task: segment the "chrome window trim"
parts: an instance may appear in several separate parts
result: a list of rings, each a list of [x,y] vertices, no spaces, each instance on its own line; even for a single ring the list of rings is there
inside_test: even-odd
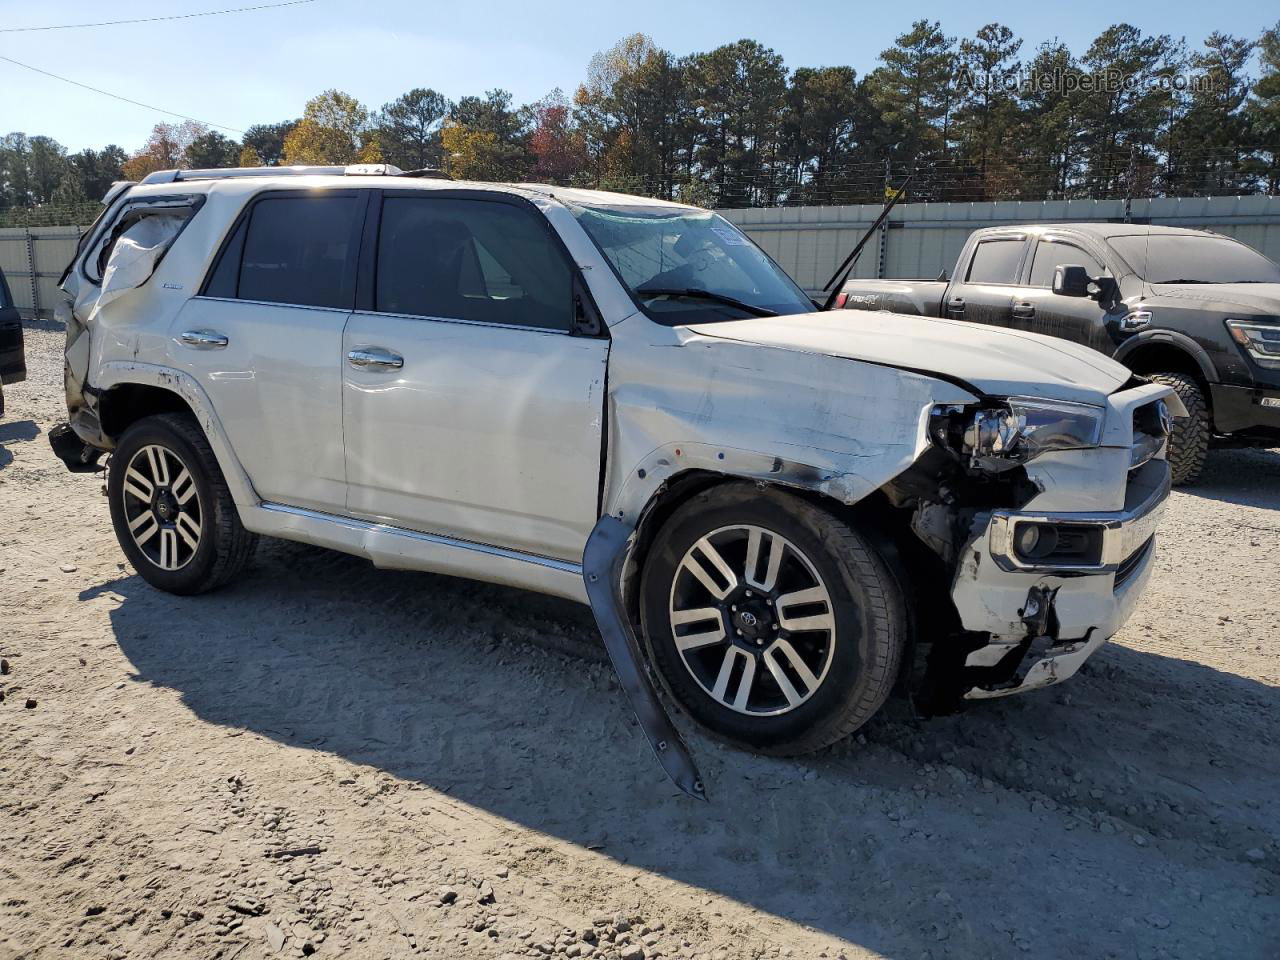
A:
[[[582,573],[582,565],[570,562],[490,545],[407,529],[388,524],[369,521],[265,501],[259,505],[262,510],[296,516],[312,520],[334,523],[353,529],[388,534],[442,546],[535,565],[580,577]]]
[[[332,312],[340,312],[349,314],[352,312],[349,308],[340,306],[325,306],[274,301],[254,300],[230,297],[219,297],[197,294],[190,299],[196,300],[253,305],[267,307],[283,307],[288,308]]]
[[[1100,513],[1043,513],[1000,510],[992,513],[988,528],[988,548],[995,562],[1003,571],[1039,574],[1113,574],[1121,564],[1153,536],[1159,524],[1171,489],[1169,472],[1166,466],[1163,482],[1156,487],[1144,502],[1129,510]],[[1094,564],[1053,564],[1029,563],[1018,557],[1014,545],[1017,526],[1025,522],[1101,528],[1103,541],[1100,563]]]
[[[460,318],[403,313],[374,310],[359,309],[352,311],[353,315],[437,322],[505,330],[513,330],[567,336],[573,336],[572,331],[567,329],[542,327],[538,326],[485,321],[479,321]]]

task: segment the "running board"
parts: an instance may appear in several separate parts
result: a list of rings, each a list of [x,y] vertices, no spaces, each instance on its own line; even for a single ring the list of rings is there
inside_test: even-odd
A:
[[[645,668],[643,654],[626,613],[621,590],[622,576],[629,550],[633,531],[617,518],[604,514],[593,530],[584,549],[583,575],[592,611],[620,683],[659,762],[673,783],[692,798],[708,800],[700,776],[687,747],[661,703]]]

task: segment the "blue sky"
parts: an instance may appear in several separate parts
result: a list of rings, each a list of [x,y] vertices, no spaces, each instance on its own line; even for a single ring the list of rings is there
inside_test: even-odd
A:
[[[402,0],[320,0],[303,6],[175,22],[33,33],[0,33],[0,54],[148,103],[233,128],[296,117],[309,97],[328,87],[339,87],[374,108],[415,86],[431,86],[453,98],[498,86],[511,90],[519,103],[538,98],[558,85],[571,94],[593,53],[638,30],[680,55],[748,36],[781,52],[789,67],[850,64],[862,74],[874,67],[877,54],[918,17],[940,19],[947,33],[965,37],[990,20],[1005,23],[1026,40],[1025,50],[1056,36],[1080,53],[1105,26],[1122,18],[1148,32],[1185,36],[1193,46],[1215,29],[1253,38],[1280,17],[1274,3],[1251,0],[1225,5],[1140,1],[1123,4],[1086,0],[1069,4],[987,2],[978,6],[927,1],[906,7],[835,0],[694,0],[595,5],[561,0],[486,0],[440,4]],[[72,150],[114,142],[132,151],[164,115],[99,96],[0,61],[0,130],[49,134]],[[160,15],[248,5],[263,0],[184,0],[164,5],[140,0],[47,2],[0,0],[0,27],[17,27]]]

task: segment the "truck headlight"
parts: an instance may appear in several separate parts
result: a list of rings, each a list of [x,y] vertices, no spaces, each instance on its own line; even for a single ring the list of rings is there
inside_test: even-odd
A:
[[[1271,369],[1280,368],[1280,325],[1259,323],[1243,320],[1227,319],[1226,325],[1233,339],[1248,352],[1253,360],[1260,366]]]
[[[1097,446],[1100,440],[1105,412],[1102,408],[1080,403],[1015,397],[1005,400],[1002,404],[966,411],[969,417],[960,430],[934,429],[934,438],[948,443],[969,459],[969,466],[991,472],[1003,472],[1051,450],[1083,449]]]

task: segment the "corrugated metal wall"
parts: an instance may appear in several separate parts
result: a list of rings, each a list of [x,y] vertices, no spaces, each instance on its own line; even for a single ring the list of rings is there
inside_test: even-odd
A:
[[[943,270],[951,271],[968,234],[981,227],[1034,222],[1123,221],[1124,200],[1073,201],[900,204],[890,214],[889,227],[868,242],[854,272],[857,277],[915,278],[936,276]],[[751,236],[806,290],[815,295],[881,211],[878,205],[828,207],[755,208],[719,211]],[[1209,229],[1235,237],[1280,262],[1280,196],[1248,196],[1204,198],[1166,198],[1131,201],[1132,221]]]
[[[48,226],[40,227],[0,229],[0,268],[5,274],[14,302],[24,317],[50,317],[58,298],[63,296],[57,287],[57,281],[73,255],[82,228],[74,226]]]

